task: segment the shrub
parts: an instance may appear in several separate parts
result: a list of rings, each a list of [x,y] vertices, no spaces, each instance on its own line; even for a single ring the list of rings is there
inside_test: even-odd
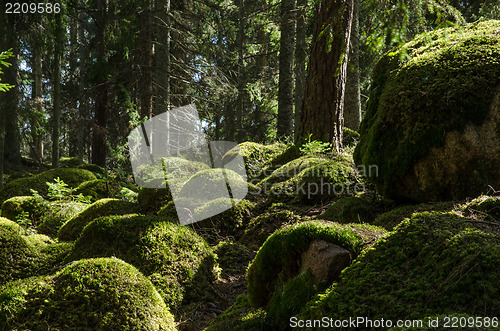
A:
[[[110,258],[82,260],[72,263],[54,275],[7,284],[0,292],[0,327],[7,329],[49,329],[80,330],[84,329],[103,330],[175,330],[175,323],[172,315],[151,282],[132,266],[118,259]]]
[[[101,199],[92,204],[68,220],[59,230],[57,234],[59,240],[68,241],[76,240],[79,236],[84,227],[98,217],[112,215],[122,215],[137,212],[138,208],[137,204],[116,199]]]

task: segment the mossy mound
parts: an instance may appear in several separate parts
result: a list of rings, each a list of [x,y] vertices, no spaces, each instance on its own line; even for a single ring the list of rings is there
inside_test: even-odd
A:
[[[453,213],[433,212],[416,213],[402,223],[390,234],[380,239],[370,248],[364,251],[351,266],[344,270],[337,284],[330,290],[312,300],[303,310],[300,318],[311,319],[326,316],[336,319],[344,319],[350,316],[362,316],[369,319],[411,319],[444,314],[464,313],[473,316],[498,316],[500,309],[500,290],[498,286],[500,257],[500,235],[497,227],[465,219]]]
[[[402,222],[406,218],[410,218],[412,214],[427,211],[452,211],[454,208],[454,202],[444,202],[442,203],[434,203],[414,205],[406,205],[398,207],[377,216],[373,223],[375,225],[383,227],[388,230],[392,230],[395,226]]]
[[[64,241],[72,241],[77,239],[80,235],[84,227],[95,219],[103,216],[114,215],[123,215],[137,212],[139,208],[137,204],[126,201],[115,199],[102,199],[95,202],[71,218],[65,223],[62,225],[57,234],[58,239]]]
[[[146,188],[142,187],[138,192],[137,201],[140,206],[142,211],[146,213],[151,213],[155,214],[164,206],[172,201],[172,196],[170,190],[167,188],[163,189],[163,188],[156,189],[152,188]]]
[[[344,147],[352,147],[356,145],[359,142],[360,138],[360,134],[357,132],[349,128],[345,127],[343,129],[343,136],[342,143]]]
[[[58,244],[46,236],[37,234],[26,235],[25,230],[17,224],[5,218],[0,218],[0,284],[4,284],[13,280],[44,274],[48,272],[58,265],[71,249],[71,245],[64,243]]]
[[[209,325],[204,331],[230,331],[239,330],[243,331],[266,330],[271,330],[265,321],[266,315],[266,311],[261,308],[254,308],[249,304],[248,296],[243,294],[243,295],[238,296],[236,301],[233,305],[220,315],[211,321]]]
[[[390,202],[379,199],[375,196],[371,196],[367,194],[362,194],[351,197],[345,197],[340,199],[334,203],[317,218],[342,223],[373,223],[375,217],[386,209],[389,203]]]
[[[243,270],[245,270],[249,262],[254,258],[254,253],[248,248],[239,242],[231,241],[225,240],[227,241],[221,241],[213,248],[218,257],[219,266],[222,270],[221,275],[223,278],[227,278],[238,275]]]
[[[37,226],[40,222],[40,220],[46,211],[48,202],[42,199],[37,198],[32,196],[18,196],[10,198],[4,201],[2,205],[2,216],[9,219],[13,221],[21,217],[29,218],[31,224]]]
[[[75,195],[83,194],[81,195],[86,196],[90,196],[94,201],[105,198],[114,198],[119,191],[121,190],[121,186],[116,183],[112,182],[102,179],[97,179],[95,180],[87,181],[82,183],[76,188],[71,192]]]
[[[96,257],[106,257],[115,256],[133,265],[152,281],[167,304],[171,306],[176,306],[194,299],[202,300],[211,296],[211,283],[214,278],[216,256],[206,242],[188,227],[179,226],[164,218],[148,216],[126,215],[124,216],[110,216],[97,219],[87,225],[78,239],[68,260]]]
[[[70,187],[74,188],[83,182],[96,179],[96,176],[92,172],[83,169],[63,168],[59,168],[55,169],[52,169],[34,176],[16,179],[6,184],[2,190],[0,190],[0,202],[2,202],[9,198],[16,196],[26,196],[31,195],[31,189],[38,191],[39,194],[45,197],[47,196],[48,189],[47,182],[52,183],[58,177]]]
[[[275,290],[286,283],[298,274],[299,268],[297,261],[300,261],[300,255],[308,249],[311,242],[316,239],[320,239],[340,246],[350,250],[356,255],[360,250],[363,244],[362,239],[352,229],[333,223],[311,221],[284,227],[274,233],[270,236],[259,250],[255,258],[249,266],[247,276],[247,286],[250,303],[255,307],[262,307],[266,306]]]
[[[233,158],[238,154],[242,156],[246,166],[247,174],[250,181],[254,178],[263,178],[263,169],[264,169],[271,164],[273,160],[281,154],[287,149],[287,145],[282,143],[276,143],[269,145],[264,145],[252,142],[245,142],[227,152],[222,159],[223,165]]]
[[[64,168],[76,168],[82,165],[82,161],[75,157],[63,157],[59,159],[59,167]]]
[[[37,232],[43,234],[53,237],[57,237],[57,234],[60,228],[70,219],[80,213],[84,210],[90,206],[88,204],[74,201],[55,201],[47,203],[44,214],[40,220],[40,224],[36,228]]]
[[[374,69],[370,96],[365,116],[360,128],[361,139],[354,153],[355,163],[367,167],[377,164],[379,171],[371,174],[370,179],[384,196],[425,202],[459,200],[469,196],[476,196],[488,190],[488,185],[500,188],[500,137],[498,129],[500,124],[500,65],[498,61],[500,54],[500,42],[498,36],[500,21],[483,21],[455,28],[442,29],[420,35],[410,42],[385,54]]]
[[[313,166],[325,164],[329,162],[327,159],[307,156],[303,156],[288,162],[280,167],[269,174],[265,173],[267,176],[257,184],[257,186],[267,192],[270,190],[272,185],[277,183],[286,181],[294,177],[300,173],[304,170]]]
[[[19,282],[9,283],[0,293],[0,325],[7,329],[37,329],[82,330],[176,330],[174,319],[159,294],[149,280],[134,267],[118,259],[112,258],[94,259],[80,260],[69,265],[54,275],[41,278],[34,278]]]
[[[96,175],[96,177],[101,178],[106,178],[108,174],[107,170],[106,169],[94,164],[82,164],[84,165],[80,165],[78,168],[90,171]]]
[[[354,195],[360,191],[364,191],[365,187],[359,177],[357,170],[349,160],[341,156],[338,160],[330,160],[316,164],[306,168],[288,180],[272,185],[267,192],[272,200],[272,201],[283,202],[291,201],[301,203],[316,203],[332,199],[336,197]]]
[[[474,199],[468,203],[462,208],[464,212],[469,215],[478,213],[486,219],[488,219],[500,221],[500,197],[496,196],[491,196],[483,195]]]

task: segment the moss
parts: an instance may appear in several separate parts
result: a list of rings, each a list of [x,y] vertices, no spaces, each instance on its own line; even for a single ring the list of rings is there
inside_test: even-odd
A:
[[[85,329],[104,330],[175,330],[175,323],[172,315],[150,281],[145,277],[134,267],[118,259],[110,258],[102,258],[77,261],[66,267],[54,275],[10,284],[0,293],[0,321],[6,329],[61,329],[81,330]]]
[[[2,216],[9,219],[13,221],[23,216],[28,217],[32,225],[38,225],[42,217],[47,210],[48,206],[48,202],[42,199],[37,198],[32,196],[17,196],[11,198],[4,201],[2,205]]]
[[[55,242],[47,236],[37,234],[27,235],[24,229],[17,224],[4,218],[0,218],[0,284],[4,284],[9,281],[17,279],[25,278],[36,275],[42,275],[48,272],[58,265],[70,250],[71,245],[64,243],[60,244]]]
[[[468,203],[463,206],[463,210],[467,215],[471,215],[475,213],[479,213],[486,217],[483,218],[494,220],[500,220],[500,197],[496,196],[491,196],[483,195],[474,199]]]
[[[271,173],[265,173],[267,176],[257,184],[258,187],[267,191],[268,191],[273,184],[286,181],[294,177],[306,169],[313,166],[328,163],[327,159],[315,157],[306,156],[302,156],[287,163],[275,170]]]
[[[140,206],[142,211],[146,213],[156,213],[164,206],[171,202],[172,198],[170,190],[168,188],[164,189],[142,188],[139,191],[137,198],[138,203]]]
[[[360,139],[360,134],[357,132],[349,128],[345,127],[343,129],[343,136],[342,143],[344,147],[351,147],[356,145]]]
[[[82,165],[82,161],[75,157],[63,157],[59,159],[59,167],[64,168],[76,168]]]
[[[97,179],[95,180],[87,181],[80,184],[72,193],[76,195],[82,194],[84,196],[90,196],[94,201],[105,198],[114,198],[119,191],[121,190],[121,186],[116,183],[112,182],[102,179]]]
[[[362,245],[362,240],[352,229],[341,226],[337,224],[312,221],[284,227],[271,235],[259,250],[255,258],[249,266],[247,277],[247,286],[250,303],[255,307],[261,307],[267,304],[276,288],[286,283],[298,274],[298,262],[301,254],[307,250],[311,242],[315,239],[321,239],[339,245],[352,251],[355,255],[359,252]]]
[[[252,142],[244,142],[226,153],[221,161],[224,165],[229,160],[235,157],[235,155],[241,155],[245,163],[248,176],[250,181],[254,178],[262,178],[263,174],[262,172],[267,166],[271,165],[272,161],[286,150],[287,150],[287,145],[282,143],[276,143],[269,145],[264,145]]]
[[[59,230],[63,225],[67,221],[87,208],[88,204],[72,201],[54,201],[47,204],[45,211],[43,215],[40,220],[40,224],[36,228],[37,231],[42,234],[48,235],[52,237],[56,237]]]
[[[397,225],[402,222],[405,218],[409,218],[414,213],[422,212],[427,211],[449,211],[453,210],[454,206],[454,202],[446,202],[442,203],[425,204],[413,205],[407,205],[398,207],[377,216],[373,223],[375,225],[381,226],[389,230],[391,230]]]
[[[84,169],[90,171],[96,175],[96,177],[101,178],[107,178],[108,174],[107,170],[106,169],[94,164],[84,164],[82,165],[81,165],[77,168]]]
[[[68,220],[59,230],[57,234],[59,240],[68,241],[76,240],[79,236],[84,227],[98,217],[112,215],[122,215],[137,212],[139,208],[138,205],[133,203],[116,199],[101,199],[92,204]]]
[[[209,326],[204,330],[209,331],[224,331],[243,330],[241,331],[266,330],[270,327],[265,322],[266,312],[262,309],[256,309],[251,306],[248,299],[248,296],[243,294],[237,297],[236,302],[222,314],[211,321]]]
[[[213,248],[218,257],[219,266],[222,270],[221,275],[224,278],[229,278],[233,276],[237,276],[239,274],[243,271],[245,271],[248,264],[254,257],[254,253],[248,248],[239,242],[231,241],[221,241]]]
[[[303,310],[300,318],[311,319],[323,316],[328,316],[334,319],[345,318],[349,316],[361,316],[371,319],[410,319],[445,314],[449,312],[469,314],[471,316],[498,316],[500,309],[500,290],[498,286],[500,255],[500,236],[496,227],[487,224],[470,221],[453,213],[433,212],[416,213],[402,223],[390,234],[381,238],[370,248],[364,251],[352,265],[343,271],[339,280],[331,289],[311,300]]]
[[[52,169],[34,176],[16,179],[6,184],[0,192],[0,203],[11,197],[16,196],[26,196],[31,194],[31,189],[38,191],[40,195],[46,197],[48,190],[47,182],[53,182],[58,177],[70,187],[74,188],[83,182],[96,179],[95,175],[91,172],[83,169],[62,168]]]
[[[381,207],[379,204],[368,197],[361,195],[362,196],[347,197],[341,198],[329,207],[325,212],[318,216],[318,218],[332,221],[336,221],[340,223],[371,223],[374,221],[376,214],[380,211]]]
[[[199,300],[210,297],[211,293],[211,283],[215,276],[215,269],[216,257],[207,243],[192,230],[187,227],[179,226],[164,218],[148,216],[126,215],[103,217],[93,221],[85,227],[80,237],[75,243],[74,249],[67,260],[96,257],[106,257],[115,256],[135,266],[152,281],[167,304],[171,306],[176,306],[194,299]]]
[[[354,155],[355,162],[364,166],[377,165],[380,170],[378,176],[373,173],[370,178],[382,194],[392,198],[394,185],[414,164],[428,153],[430,147],[438,147],[443,145],[446,133],[454,130],[462,131],[468,123],[479,125],[485,120],[494,96],[493,87],[500,83],[500,46],[497,33],[500,26],[500,21],[487,21],[470,24],[463,27],[442,29],[420,35],[410,42],[384,55],[374,70],[370,98],[365,116],[360,129],[361,139],[356,148]]]

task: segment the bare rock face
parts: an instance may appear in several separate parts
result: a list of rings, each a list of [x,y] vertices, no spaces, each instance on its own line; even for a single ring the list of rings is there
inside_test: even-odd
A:
[[[317,239],[317,240],[312,241],[307,251],[301,254],[301,260],[302,263],[300,273],[305,272],[310,269],[315,278],[316,283],[326,280],[329,284],[330,283],[337,279],[343,269],[350,265],[352,258],[352,253],[348,250],[344,248],[326,241]]]
[[[354,161],[362,170],[376,167],[377,171],[368,172],[367,176],[381,194],[388,198],[423,202],[459,200],[484,194],[500,189],[500,61],[500,21],[492,20],[470,24],[460,27],[437,30],[419,35],[413,40],[385,54],[374,69],[370,96],[360,131],[360,140],[354,152]]]

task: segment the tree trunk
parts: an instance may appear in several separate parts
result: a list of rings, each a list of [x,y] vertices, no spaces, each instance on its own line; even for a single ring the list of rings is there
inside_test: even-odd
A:
[[[52,167],[56,168],[59,164],[59,140],[60,128],[61,106],[60,107],[61,99],[61,62],[63,46],[62,33],[62,13],[60,13],[55,15],[55,24],[56,22],[55,32],[54,65],[53,87],[54,91],[53,99],[52,136]]]
[[[277,134],[278,138],[287,138],[292,137],[293,133],[293,67],[294,49],[295,21],[294,16],[295,4],[295,0],[282,0],[281,5],[281,34],[280,43],[279,66],[279,80],[278,105]]]
[[[354,0],[354,8],[349,54],[349,63],[347,71],[347,77],[344,104],[344,126],[356,131],[358,130],[361,119],[360,81],[359,70],[359,0]]]
[[[95,100],[95,114],[93,132],[92,155],[92,163],[105,168],[106,154],[106,139],[107,131],[106,127],[107,117],[107,97],[108,93],[107,70],[107,65],[105,57],[106,52],[104,36],[107,23],[107,0],[98,0],[98,6],[96,23],[97,27],[96,37],[97,43],[97,59],[98,77],[97,94]]]
[[[295,141],[298,137],[300,124],[300,116],[303,102],[306,79],[306,66],[307,52],[306,31],[307,27],[306,22],[306,16],[307,0],[298,0],[297,5],[297,19],[296,36],[295,59],[295,67],[294,71],[295,77],[295,88],[294,95],[295,99],[294,102],[295,106],[294,125]]]
[[[243,134],[242,130],[243,118],[245,103],[244,101],[245,97],[245,88],[246,84],[245,71],[243,57],[243,52],[245,41],[244,42],[245,32],[245,0],[239,0],[239,23],[237,39],[236,43],[238,48],[238,55],[237,74],[238,80],[237,84],[238,88],[237,102],[235,124],[236,138],[239,142],[242,138]]]
[[[78,131],[77,158],[81,161],[83,161],[85,150],[85,146],[88,145],[88,138],[90,135],[90,129],[88,123],[89,117],[89,111],[88,96],[85,90],[87,83],[85,65],[87,64],[88,54],[88,50],[84,43],[85,39],[85,28],[83,23],[85,20],[85,15],[80,11],[78,21],[78,39],[80,44],[78,57],[79,58],[78,92],[79,97],[78,112],[78,121],[77,123]]]
[[[338,153],[342,148],[343,106],[348,51],[353,11],[353,0],[333,0],[319,2],[317,13],[307,74],[306,86],[300,124],[298,139],[307,139],[310,134],[312,139],[331,143],[334,151]]]
[[[157,0],[155,7],[156,18],[155,41],[154,68],[155,80],[155,90],[153,108],[154,106],[154,116],[169,110],[171,102],[170,99],[171,87],[170,89],[171,81],[170,77],[171,65],[170,47],[171,39],[171,31],[170,12],[171,4],[170,0]]]
[[[43,138],[41,131],[41,123],[39,123],[39,119],[43,111],[42,86],[42,61],[41,50],[36,41],[35,40],[34,49],[35,49],[32,56],[33,75],[32,92],[32,100],[37,114],[32,117],[30,125],[31,125],[31,134],[33,143],[32,150],[32,156],[38,163],[42,163],[44,157]]]
[[[140,87],[141,91],[140,95],[141,103],[141,117],[152,118],[152,75],[151,71],[152,63],[152,32],[151,9],[151,1],[147,0],[147,8],[144,9],[140,15],[140,36],[141,62],[141,82]]]

